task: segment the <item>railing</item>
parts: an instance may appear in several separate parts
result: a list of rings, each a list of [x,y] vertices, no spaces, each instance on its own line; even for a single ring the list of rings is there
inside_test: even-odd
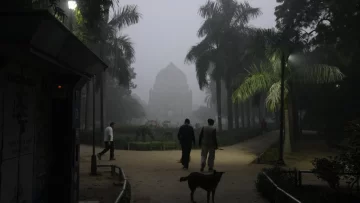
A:
[[[299,203],[303,203],[285,191],[276,184],[265,172],[262,172],[263,174],[267,179],[275,188],[275,199],[274,203],[282,203],[286,202]]]
[[[315,174],[316,172],[309,170],[298,170],[293,172],[295,172],[296,181],[296,185],[298,186],[302,186],[302,174]],[[347,176],[345,175],[354,176],[359,176],[360,174],[356,173],[338,173],[338,175]],[[359,191],[360,190],[359,179],[357,179],[356,182],[357,187],[357,191]]]
[[[115,165],[97,165],[98,168],[105,168],[107,167],[111,169],[111,174],[112,176],[116,176],[117,175],[119,179],[119,182],[122,183],[122,187],[121,190],[114,203],[130,203],[131,199],[131,186],[125,175],[124,171],[119,167]]]

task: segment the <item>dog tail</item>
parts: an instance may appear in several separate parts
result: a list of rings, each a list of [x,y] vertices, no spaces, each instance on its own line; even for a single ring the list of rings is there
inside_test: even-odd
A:
[[[184,177],[182,177],[180,178],[180,182],[187,181],[188,180],[188,176]]]

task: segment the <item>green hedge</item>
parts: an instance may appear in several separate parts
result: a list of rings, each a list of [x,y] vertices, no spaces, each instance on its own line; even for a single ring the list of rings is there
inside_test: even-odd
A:
[[[123,149],[127,150],[130,144],[130,150],[163,150],[165,145],[165,149],[168,150],[179,148],[177,137],[178,128],[170,128],[166,129],[162,128],[156,129],[154,130],[154,134],[155,140],[151,142],[149,137],[146,138],[148,142],[135,142],[136,130],[140,127],[136,126],[127,126],[126,128],[122,128],[118,127],[114,129],[114,141],[116,149]],[[237,129],[219,132],[217,135],[220,148],[221,147],[232,145],[254,137],[259,135],[260,129],[258,128],[240,128],[242,129]],[[80,143],[85,144],[92,145],[92,131],[81,131],[80,134]],[[103,134],[97,131],[95,134],[95,142],[96,146],[103,146]],[[163,132],[172,132],[173,136],[172,140],[163,140]],[[196,143],[194,147],[195,149],[198,148],[198,141],[201,128],[195,130]]]
[[[172,141],[153,141],[151,142],[129,142],[128,145],[128,149],[131,150],[147,151],[150,150],[163,150],[176,149],[178,148],[178,144],[176,142]]]

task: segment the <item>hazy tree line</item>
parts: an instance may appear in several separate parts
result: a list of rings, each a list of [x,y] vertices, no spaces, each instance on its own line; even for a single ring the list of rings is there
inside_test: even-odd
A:
[[[349,80],[348,74],[350,70],[347,66],[354,62],[348,56],[353,56],[356,61],[357,45],[353,46],[349,39],[354,39],[357,33],[351,38],[344,33],[350,32],[343,25],[344,15],[335,15],[340,7],[345,11],[354,10],[348,16],[354,16],[353,23],[358,16],[354,9],[337,3],[331,3],[320,1],[309,1],[298,1],[282,0],[276,8],[277,26],[273,29],[267,29],[255,28],[249,25],[249,21],[261,15],[260,9],[252,7],[248,2],[240,3],[234,0],[214,0],[206,2],[199,10],[199,14],[205,19],[197,34],[202,40],[197,44],[191,47],[186,57],[186,61],[195,64],[198,82],[201,89],[208,88],[211,96],[210,103],[216,105],[220,130],[222,129],[221,118],[224,114],[223,103],[226,103],[228,128],[239,127],[239,117],[243,118],[242,124],[248,125],[254,122],[254,106],[266,105],[268,111],[275,112],[279,111],[281,83],[281,76],[284,75],[285,101],[285,119],[287,127],[286,140],[291,152],[291,143],[301,132],[299,128],[299,109],[313,112],[322,109],[319,97],[308,93],[332,93]],[[265,111],[259,108],[259,117],[263,117]],[[341,32],[338,38],[336,32]],[[303,30],[312,30],[307,33]],[[354,7],[359,4],[354,3]],[[351,48],[354,52],[349,52]],[[285,67],[284,72],[281,67]]]

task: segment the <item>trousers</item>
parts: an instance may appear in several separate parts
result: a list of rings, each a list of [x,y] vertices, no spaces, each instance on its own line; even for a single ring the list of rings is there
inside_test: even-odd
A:
[[[184,168],[188,168],[190,160],[191,147],[192,149],[191,145],[183,144],[182,147],[182,153],[181,162]]]
[[[107,141],[106,143],[105,141],[105,146],[104,150],[99,153],[101,156],[106,153],[106,152],[110,150],[110,159],[114,158],[114,142],[112,141]]]
[[[214,165],[215,155],[215,148],[204,147],[204,145],[201,149],[201,168],[204,168],[206,164],[206,160],[207,161],[208,167],[211,169],[213,169]]]

